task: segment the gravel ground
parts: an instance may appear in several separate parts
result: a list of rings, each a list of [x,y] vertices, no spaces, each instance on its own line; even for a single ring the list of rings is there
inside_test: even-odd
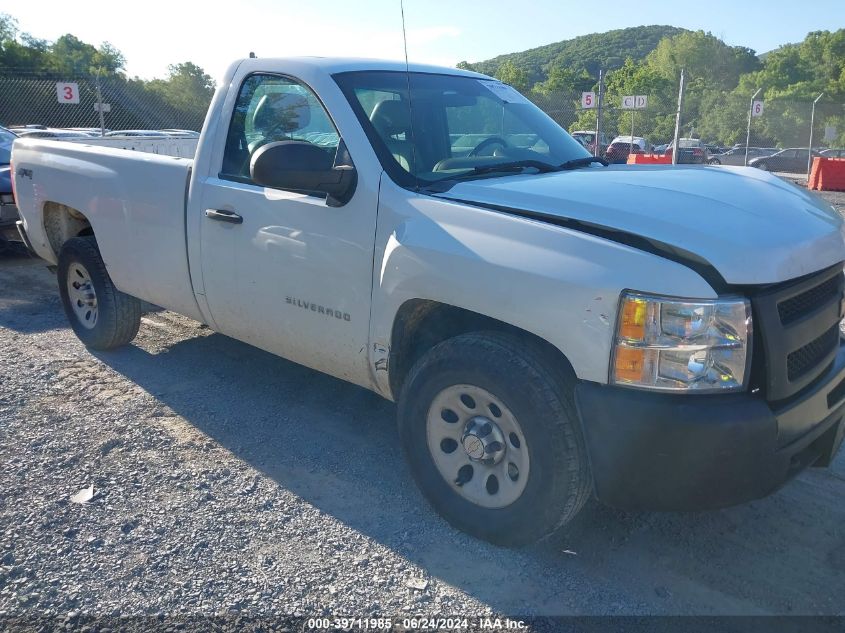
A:
[[[398,447],[394,406],[361,389],[314,372],[215,333],[190,320],[168,312],[148,313],[135,344],[119,351],[92,354],[68,330],[52,275],[40,262],[24,257],[0,257],[0,598],[0,617],[38,614],[72,619],[80,613],[100,616],[221,614],[334,616],[477,614],[845,614],[845,452],[829,470],[808,470],[771,498],[723,511],[696,514],[620,513],[592,503],[565,533],[544,545],[518,550],[499,549],[454,531],[431,511],[413,484]],[[92,486],[94,498],[80,505],[70,497]],[[833,200],[845,212],[845,193]]]

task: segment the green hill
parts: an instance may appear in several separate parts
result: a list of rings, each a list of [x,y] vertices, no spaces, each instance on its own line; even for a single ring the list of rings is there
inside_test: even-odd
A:
[[[585,68],[591,76],[596,77],[600,68],[612,69],[621,67],[626,58],[630,57],[636,61],[643,59],[654,49],[662,38],[676,35],[686,30],[681,28],[663,25],[649,25],[608,31],[604,33],[589,34],[519,52],[506,54],[484,61],[468,64],[473,69],[489,75],[494,75],[501,64],[508,61],[527,72],[531,84],[545,80],[550,66],[559,65],[577,71]]]

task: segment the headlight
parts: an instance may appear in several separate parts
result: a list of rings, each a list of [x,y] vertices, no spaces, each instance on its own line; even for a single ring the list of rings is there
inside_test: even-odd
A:
[[[727,298],[715,300],[681,300],[624,291],[621,298],[610,376],[611,383],[665,391],[693,391],[697,392],[739,390],[745,387],[751,355],[752,325],[750,303],[744,298]]]

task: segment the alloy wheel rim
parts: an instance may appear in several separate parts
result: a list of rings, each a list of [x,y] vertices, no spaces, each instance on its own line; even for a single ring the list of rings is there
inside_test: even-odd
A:
[[[96,325],[98,318],[98,306],[96,294],[91,277],[87,270],[82,264],[75,262],[70,265],[68,270],[67,285],[69,301],[79,323],[87,329],[93,329]]]
[[[453,491],[469,502],[485,508],[503,508],[515,502],[523,493],[529,477],[530,462],[528,448],[519,422],[507,406],[493,394],[478,386],[462,384],[447,387],[434,398],[428,412],[426,425],[428,447],[437,470]]]

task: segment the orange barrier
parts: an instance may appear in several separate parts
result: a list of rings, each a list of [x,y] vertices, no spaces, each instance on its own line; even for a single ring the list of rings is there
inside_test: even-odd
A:
[[[813,161],[809,180],[807,185],[809,189],[832,191],[845,191],[845,158],[832,158],[816,157]]]
[[[672,164],[672,158],[671,154],[667,155],[655,154],[646,154],[628,154],[627,164]]]

